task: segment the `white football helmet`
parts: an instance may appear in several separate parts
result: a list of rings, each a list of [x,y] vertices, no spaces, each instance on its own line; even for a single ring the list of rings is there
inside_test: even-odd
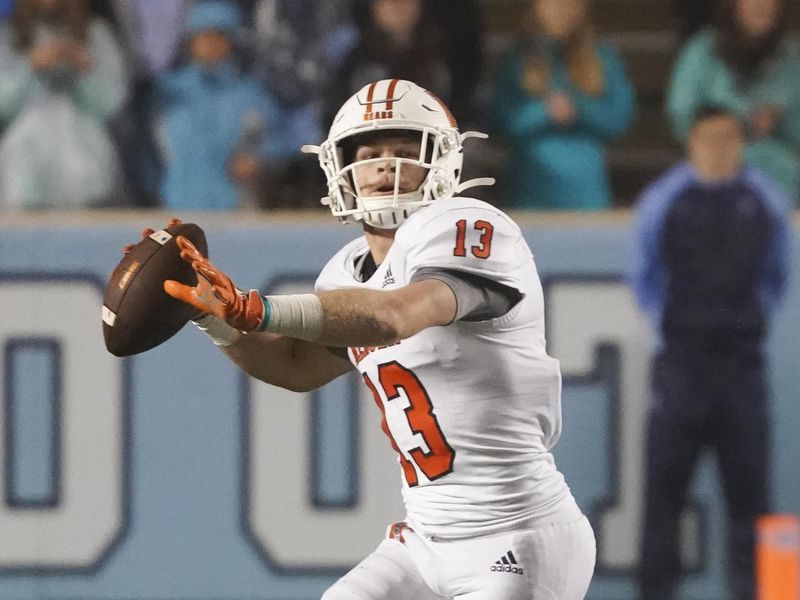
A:
[[[322,199],[322,204],[329,206],[331,213],[345,223],[355,219],[384,230],[397,228],[411,213],[439,199],[450,197],[469,187],[494,184],[491,178],[476,179],[460,184],[463,156],[462,141],[470,137],[487,138],[485,134],[474,132],[460,133],[455,120],[446,105],[433,94],[409,81],[392,79],[378,81],[366,86],[346,101],[334,119],[327,138],[321,146],[303,146],[303,152],[317,153],[327,180],[328,196]],[[421,149],[418,158],[373,158],[354,162],[357,135],[384,132],[403,135],[413,134],[421,141]],[[388,160],[394,162],[394,193],[370,196],[362,194],[354,167]],[[422,183],[415,191],[400,192],[400,175],[403,165],[415,165],[428,171]]]

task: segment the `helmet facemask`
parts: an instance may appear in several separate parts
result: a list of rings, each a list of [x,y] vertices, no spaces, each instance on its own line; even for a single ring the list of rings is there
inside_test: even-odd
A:
[[[378,228],[392,229],[398,227],[410,214],[434,201],[451,196],[456,192],[463,156],[458,130],[441,131],[428,127],[410,127],[402,129],[372,129],[355,133],[325,142],[320,149],[320,160],[328,180],[329,206],[333,214],[344,221],[358,220]],[[379,157],[355,161],[357,148],[370,142],[387,138],[408,138],[419,142],[419,154],[414,157]],[[393,185],[379,194],[369,195],[364,177],[365,169],[382,162],[391,173],[389,183]],[[423,169],[425,174],[419,186],[411,190],[405,189],[404,178],[409,178],[412,170]]]

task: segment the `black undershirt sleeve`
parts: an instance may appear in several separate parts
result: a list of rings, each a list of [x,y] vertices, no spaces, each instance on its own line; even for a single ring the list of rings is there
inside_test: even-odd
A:
[[[413,276],[411,282],[421,281],[427,279],[437,279],[450,287],[457,299],[457,309],[454,321],[462,320],[467,321],[483,321],[499,317],[505,314],[521,300],[523,295],[519,290],[480,276],[456,270],[431,267],[420,268]]]

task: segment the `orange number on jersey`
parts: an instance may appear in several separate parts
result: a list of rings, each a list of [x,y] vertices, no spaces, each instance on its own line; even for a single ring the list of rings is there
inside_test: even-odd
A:
[[[492,239],[494,227],[490,222],[482,220],[477,220],[474,224],[473,228],[477,231],[481,232],[479,239],[479,245],[474,245],[470,248],[472,255],[478,258],[485,259],[490,256]],[[466,239],[467,222],[464,218],[456,222],[457,233],[456,234],[456,244],[453,252],[454,256],[461,257],[466,257],[466,248],[465,237]]]
[[[452,471],[455,453],[446,440],[440,428],[429,397],[425,389],[414,373],[395,361],[379,365],[378,372],[380,385],[387,397],[387,402],[400,398],[400,390],[404,391],[411,405],[404,409],[407,420],[412,432],[420,434],[428,449],[427,453],[420,447],[412,448],[409,453],[414,462],[430,481],[440,478]],[[387,424],[385,412],[380,396],[371,380],[364,373],[364,379],[382,413],[381,427],[390,440],[392,446],[399,455],[402,469],[408,485],[412,487],[418,484],[417,474],[413,466],[400,450]]]

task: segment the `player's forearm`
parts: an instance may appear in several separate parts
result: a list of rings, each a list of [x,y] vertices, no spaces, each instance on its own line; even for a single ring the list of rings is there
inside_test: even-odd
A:
[[[240,333],[234,343],[220,348],[234,363],[249,375],[264,382],[294,391],[310,391],[321,386],[349,370],[351,366],[348,362],[332,355],[322,346],[301,340],[266,332],[262,333]]]
[[[390,344],[416,333],[405,321],[402,310],[387,292],[363,289],[341,289],[317,294],[322,305],[323,315],[322,331],[319,342],[327,345],[338,346],[369,346]]]
[[[342,346],[364,346],[387,345],[412,336],[428,327],[449,324],[455,316],[456,300],[452,290],[440,281],[430,279],[412,284],[400,289],[389,291],[362,289],[343,289],[318,293],[323,311],[323,324],[320,342],[327,345]]]

